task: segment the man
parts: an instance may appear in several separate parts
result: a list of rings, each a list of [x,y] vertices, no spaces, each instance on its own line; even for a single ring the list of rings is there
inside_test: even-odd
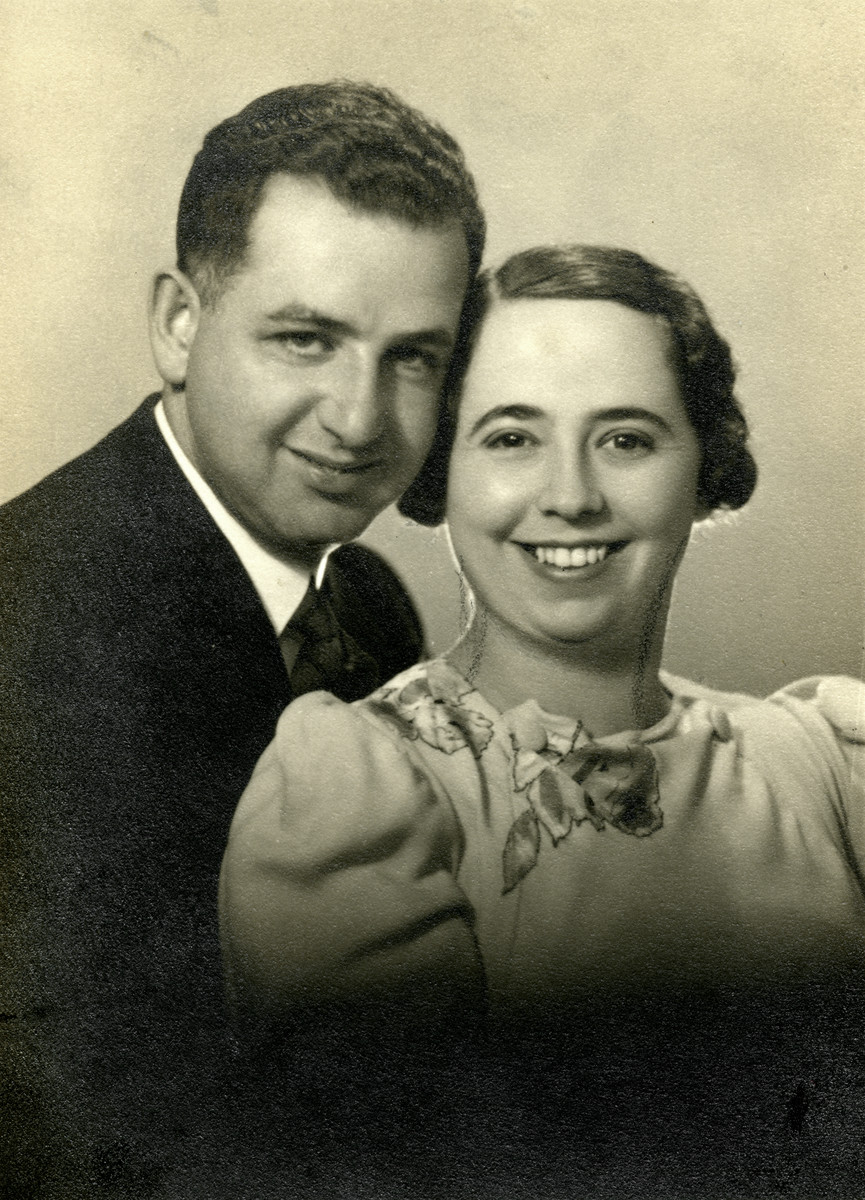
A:
[[[215,901],[219,866],[232,811],[283,706],[301,691],[324,686],[351,700],[419,657],[422,636],[409,600],[389,568],[369,551],[347,544],[410,485],[432,444],[446,371],[458,338],[463,297],[482,254],[484,226],[473,183],[454,141],[388,92],[364,85],[337,83],[283,89],[258,99],[209,133],[182,190],[177,227],[177,266],[155,278],[150,337],[164,387],[101,443],[0,510],[0,601],[4,798],[1,837],[10,881],[3,1010],[13,1037],[7,1088],[26,1090],[30,1128],[60,1130],[52,1152],[62,1161],[73,1126],[93,1155],[90,1180],[129,1189],[130,1161],[146,1177],[150,1116],[172,1110],[180,1062],[213,1038],[219,988]],[[31,1042],[41,1051],[19,1071],[16,1065]]]

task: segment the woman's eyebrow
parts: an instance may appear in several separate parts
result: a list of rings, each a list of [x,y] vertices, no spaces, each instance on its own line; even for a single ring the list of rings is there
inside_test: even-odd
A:
[[[526,405],[499,405],[490,409],[477,420],[469,431],[469,436],[473,436],[490,422],[503,417],[519,420],[541,419],[544,415],[541,409]]]
[[[610,420],[614,421],[641,420],[647,421],[670,433],[671,428],[667,421],[658,413],[654,411],[636,407],[622,407],[599,410],[593,414],[596,420]]]

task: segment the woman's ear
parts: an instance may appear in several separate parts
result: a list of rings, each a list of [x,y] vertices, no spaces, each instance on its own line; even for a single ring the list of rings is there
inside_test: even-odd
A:
[[[189,353],[197,331],[201,308],[198,294],[190,279],[182,272],[175,268],[158,273],[152,284],[149,307],[149,328],[152,351],[157,368],[164,381],[175,390],[181,390],[185,382]]]

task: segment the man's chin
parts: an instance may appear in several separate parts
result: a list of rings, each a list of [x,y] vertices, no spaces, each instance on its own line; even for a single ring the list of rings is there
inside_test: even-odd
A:
[[[262,507],[247,513],[242,523],[263,546],[283,558],[315,566],[328,549],[335,545],[353,541],[361,535],[378,515],[397,499],[400,493],[392,487],[358,491],[353,495],[338,496],[325,494],[316,489],[296,489],[283,495],[281,503],[272,498],[266,510]]]
[[[314,570],[327,552],[335,546],[352,541],[361,535],[374,518],[370,516],[366,521],[335,523],[331,526],[313,531],[284,533],[280,532],[265,540],[258,536],[257,538],[266,549],[285,561],[305,569]]]

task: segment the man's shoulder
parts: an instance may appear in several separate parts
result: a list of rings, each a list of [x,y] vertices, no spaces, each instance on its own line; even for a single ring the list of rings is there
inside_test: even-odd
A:
[[[359,542],[350,542],[341,546],[331,554],[328,565],[328,580],[338,579],[348,581],[354,589],[367,593],[373,598],[391,590],[397,590],[405,595],[404,587],[396,572],[379,553]]]
[[[58,468],[15,498],[0,506],[0,526],[9,532],[19,525],[28,530],[43,530],[54,525],[66,525],[77,516],[84,515],[98,521],[110,516],[110,500],[118,493],[140,485],[141,473],[150,466],[158,433],[152,413],[156,397],[152,395],[128,417],[93,446]]]
[[[155,397],[150,397],[128,418],[91,448],[0,508],[0,595],[17,609],[68,607],[76,596],[81,619],[87,619],[88,605],[100,613],[110,607],[110,597],[118,594],[133,597],[165,587],[176,588],[178,578],[195,575],[199,557],[224,565],[219,534],[176,464],[157,427],[152,412]]]
[[[342,627],[380,664],[382,678],[388,678],[416,662],[424,655],[424,636],[422,626],[409,593],[397,573],[377,552],[359,543],[347,543],[333,553],[329,561],[326,582],[332,604]]]

